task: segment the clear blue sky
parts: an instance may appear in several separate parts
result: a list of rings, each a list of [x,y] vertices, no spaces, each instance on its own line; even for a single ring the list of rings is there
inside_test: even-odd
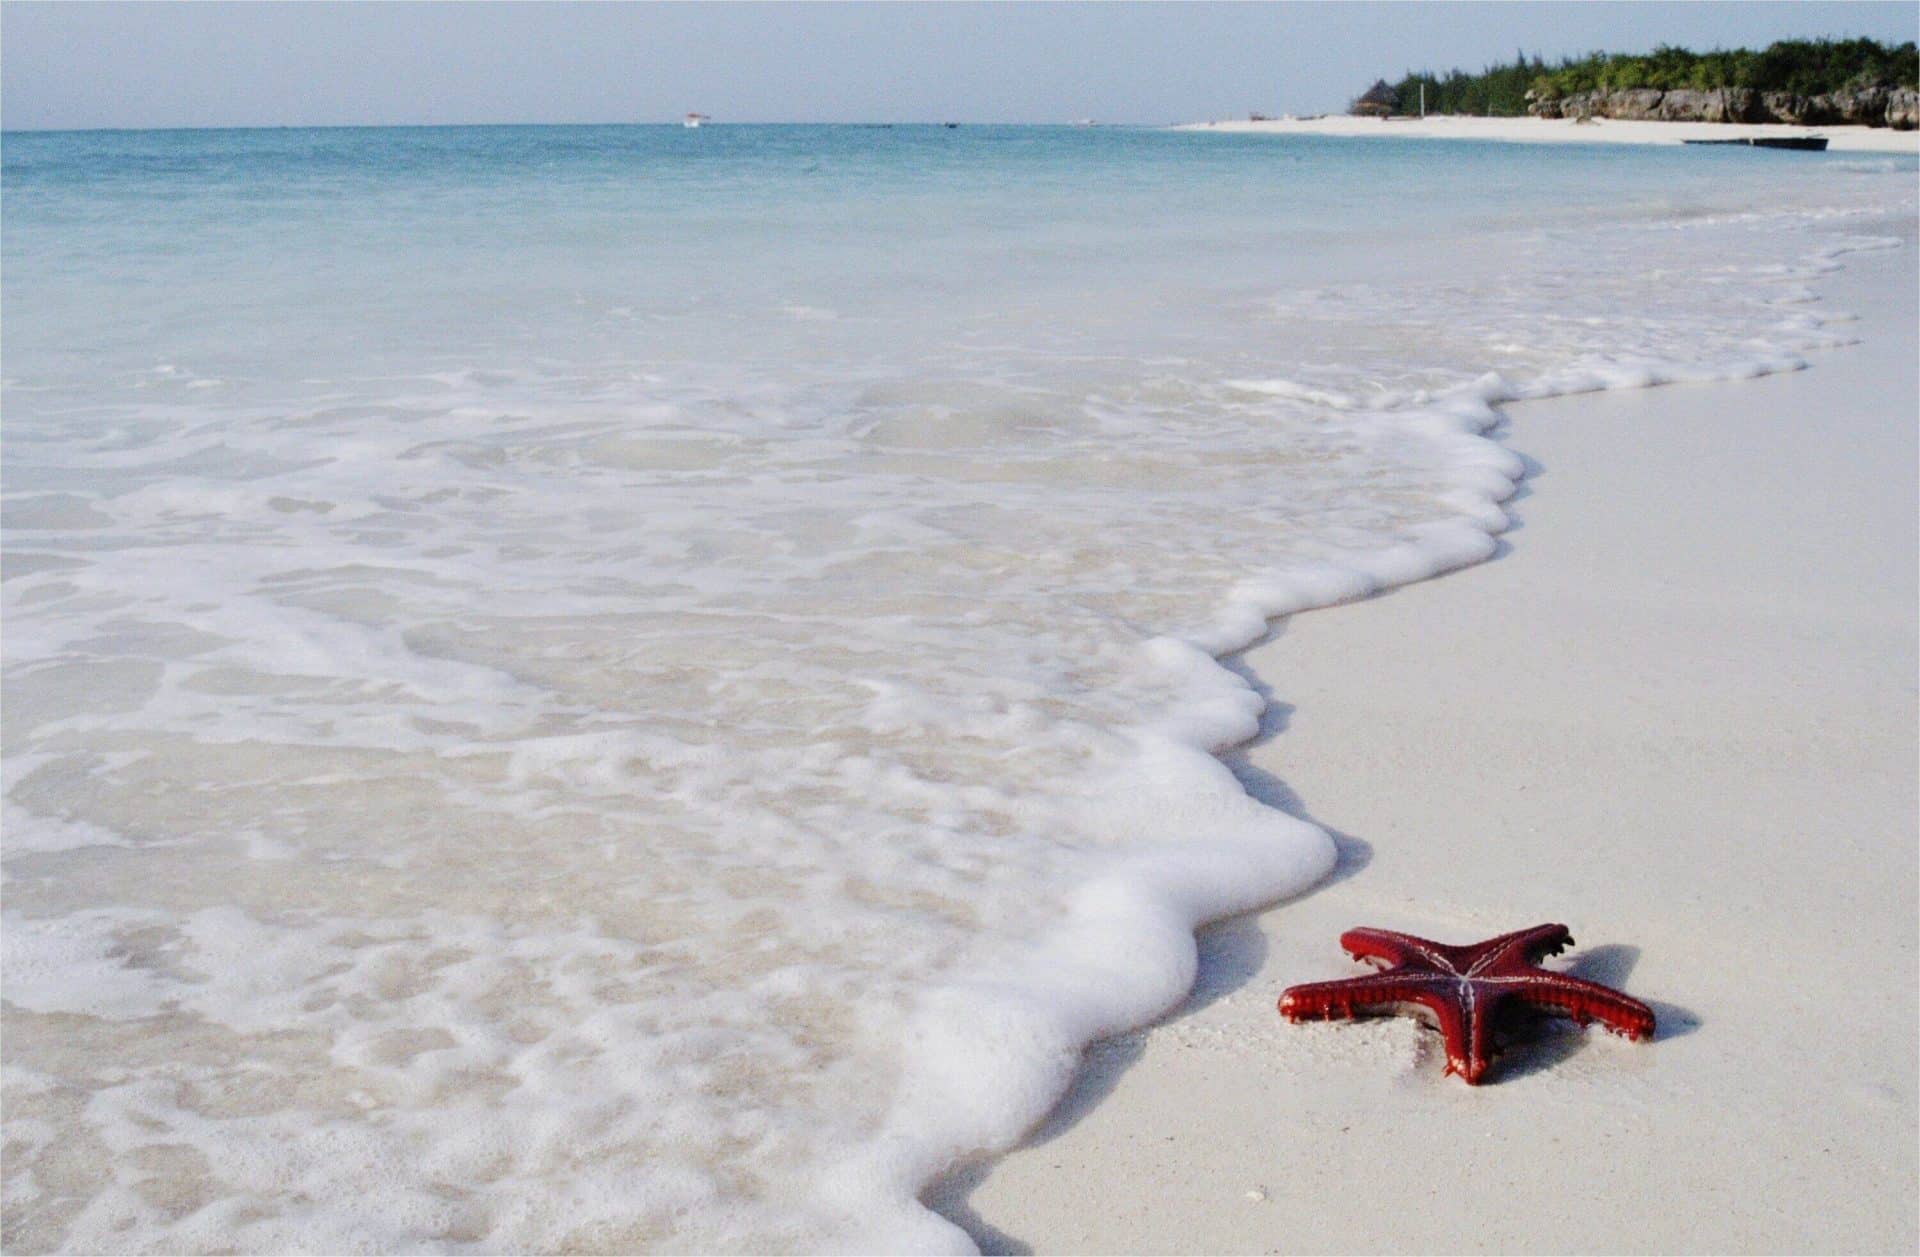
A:
[[[1642,51],[1665,41],[1699,48],[1765,44],[1781,37],[1866,35],[1893,42],[1915,38],[1915,3],[1384,4],[415,4],[57,4],[10,0],[0,7],[0,123],[9,129],[496,122],[669,121],[694,108],[726,121],[1101,121],[1157,123],[1267,111],[1335,111],[1374,80],[1414,68],[1478,67],[1522,48],[1549,56],[1595,50]]]

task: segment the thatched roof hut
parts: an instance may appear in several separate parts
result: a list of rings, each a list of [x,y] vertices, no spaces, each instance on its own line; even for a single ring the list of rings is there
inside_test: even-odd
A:
[[[1384,117],[1390,115],[1399,104],[1397,92],[1383,80],[1379,80],[1351,104],[1350,113],[1357,116],[1373,116]]]

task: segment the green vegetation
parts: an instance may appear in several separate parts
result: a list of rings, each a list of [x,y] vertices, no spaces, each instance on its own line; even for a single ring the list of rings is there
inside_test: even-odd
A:
[[[1424,83],[1427,112],[1503,116],[1525,115],[1529,91],[1546,100],[1585,92],[1647,88],[1663,90],[1737,88],[1810,96],[1869,87],[1920,87],[1920,52],[1913,41],[1890,47],[1865,38],[1834,41],[1780,41],[1761,51],[1739,50],[1698,53],[1665,45],[1646,55],[1591,54],[1550,64],[1521,52],[1513,62],[1490,66],[1477,75],[1455,69],[1443,75],[1409,72],[1396,85],[1399,114],[1418,114]]]

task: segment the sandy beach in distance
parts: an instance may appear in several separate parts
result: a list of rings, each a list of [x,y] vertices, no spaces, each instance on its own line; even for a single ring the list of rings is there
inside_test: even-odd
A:
[[[1732,139],[1741,137],[1822,135],[1829,138],[1829,151],[1920,152],[1920,132],[1857,126],[1806,127],[1775,124],[1732,124],[1619,120],[1602,118],[1581,125],[1570,120],[1527,117],[1436,116],[1385,120],[1332,114],[1321,118],[1212,121],[1182,125],[1179,130],[1348,137],[1454,139],[1541,143],[1597,143],[1676,144],[1693,139]]]
[[[1861,344],[1816,356],[1810,370],[1748,382],[1585,395],[1513,407],[1503,441],[1530,460],[1502,556],[1477,568],[1287,622],[1240,664],[1273,698],[1262,737],[1233,758],[1250,791],[1337,834],[1343,866],[1305,898],[1205,933],[1198,989],[1158,1026],[1095,1046],[1075,1091],[1020,1151],[949,1180],[931,1201],[991,1252],[1316,1251],[1912,1251],[1915,1245],[1915,250],[1911,230],[1901,251],[1860,256],[1816,286],[1830,308],[1859,313]],[[1289,1027],[1273,1007],[1283,986],[1356,974],[1335,938],[1362,923],[1463,942],[1543,921],[1568,922],[1579,945],[1559,962],[1650,1002],[1661,1022],[1650,1045],[1567,1028],[1508,1054],[1489,1084],[1473,1090],[1442,1074],[1437,1038],[1405,1019]],[[1424,124],[1266,124],[1268,130],[1608,140],[1659,125],[1437,119]],[[1913,133],[1861,133],[1913,147]]]

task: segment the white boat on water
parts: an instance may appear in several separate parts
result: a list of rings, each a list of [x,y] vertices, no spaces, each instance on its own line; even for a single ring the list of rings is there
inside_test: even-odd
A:
[[[683,119],[683,126],[687,128],[697,128],[705,122],[710,120],[708,116],[695,112],[688,112]]]

